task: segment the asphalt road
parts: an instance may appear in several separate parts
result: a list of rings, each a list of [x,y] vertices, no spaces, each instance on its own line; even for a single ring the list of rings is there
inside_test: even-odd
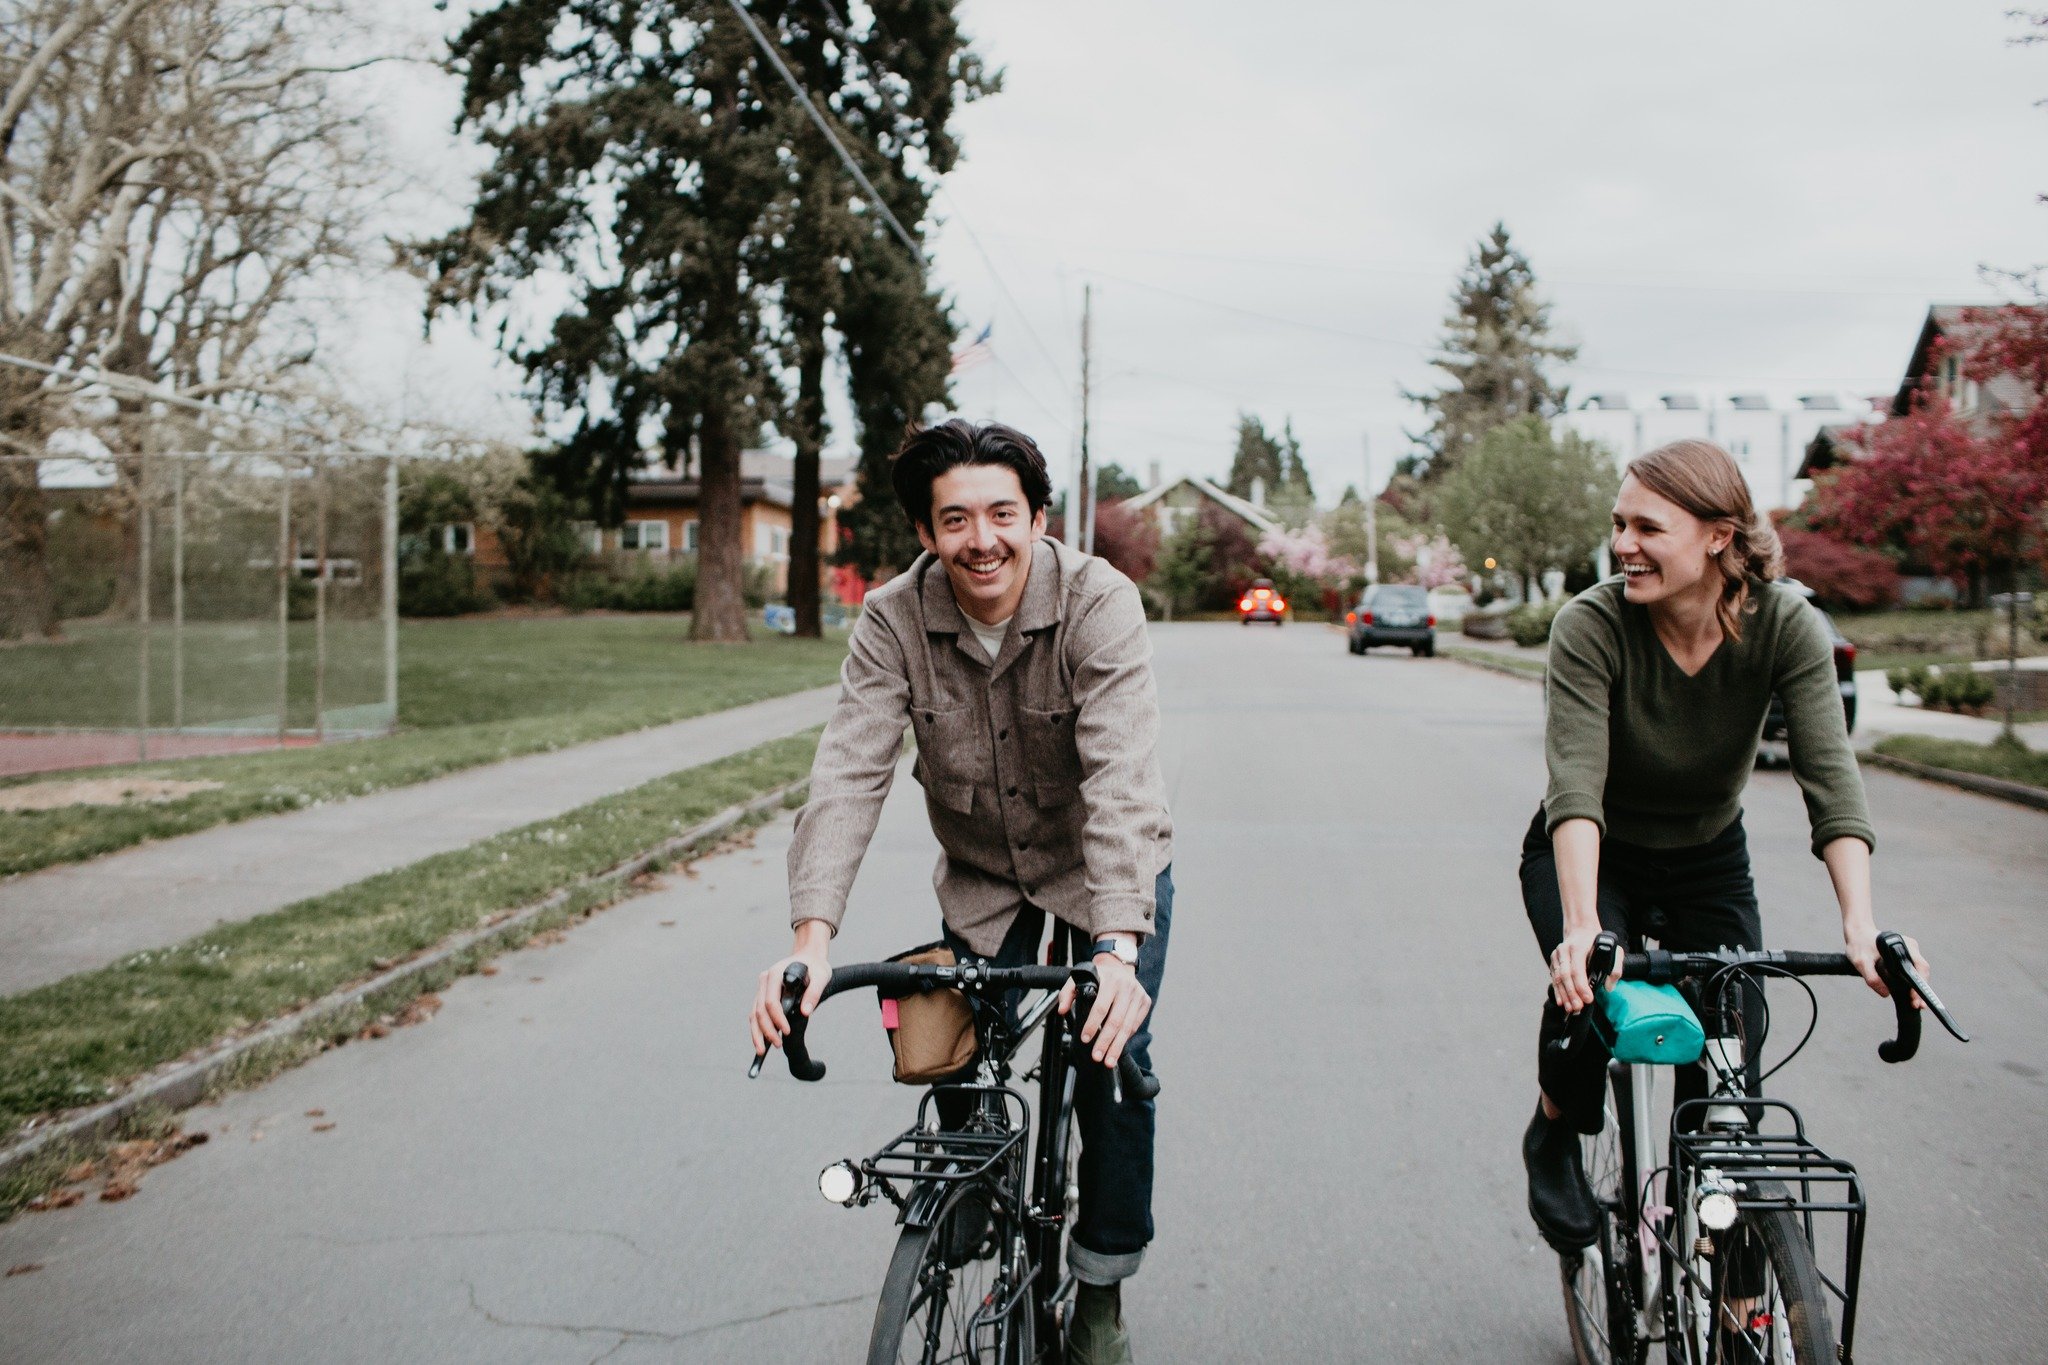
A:
[[[262,1088],[187,1116],[215,1139],[149,1175],[134,1199],[18,1218],[0,1230],[0,1264],[44,1267],[0,1281],[0,1358],[9,1361],[833,1361],[859,1358],[893,1230],[883,1209],[840,1211],[814,1193],[820,1166],[874,1148],[908,1122],[915,1092],[889,1084],[882,1033],[865,1001],[836,1002],[813,1032],[832,1075],[807,1088],[778,1071],[747,1083],[743,1012],[755,972],[784,947],[783,820],[754,841],[452,989],[432,1022],[326,1055]],[[1157,1244],[1126,1300],[1142,1361],[1566,1361],[1556,1270],[1524,1215],[1516,1142],[1533,1100],[1533,1026],[1544,974],[1518,906],[1514,851],[1541,789],[1539,689],[1447,661],[1347,656],[1337,634],[1296,624],[1281,629],[1184,626],[1156,630],[1167,721],[1163,755],[1177,826],[1175,933],[1153,1053],[1163,1081]],[[1890,1011],[1852,982],[1822,982],[1819,1033],[1772,1091],[1799,1101],[1820,1144],[1858,1163],[1873,1191],[1859,1358],[1923,1362],[2048,1359],[2048,1212],[2038,1178],[2048,1109],[2048,816],[1873,771],[1880,918],[1923,939],[1946,997],[1978,1037],[1966,1048],[1932,1032],[1921,1061],[1889,1068],[1874,1056]],[[876,957],[934,936],[930,836],[906,772],[866,865],[836,957]],[[1779,946],[1833,947],[1839,935],[1791,778],[1759,773],[1747,805],[1768,936]]]

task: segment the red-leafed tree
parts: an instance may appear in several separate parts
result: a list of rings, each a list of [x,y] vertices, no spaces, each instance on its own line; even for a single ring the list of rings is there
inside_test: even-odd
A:
[[[1888,607],[1898,603],[1902,578],[1893,560],[1881,551],[1852,544],[1822,531],[1784,528],[1779,531],[1788,574],[1813,589],[1821,604],[1863,610]]]
[[[2017,406],[1966,422],[1956,416],[1944,395],[1931,390],[1915,396],[1911,412],[1847,436],[1863,453],[1817,490],[1815,528],[1862,545],[1887,547],[1909,560],[1962,581],[1970,604],[1980,604],[1989,585],[2002,581],[2048,546],[2043,517],[2048,501],[2048,338],[2048,308],[2033,305],[1969,311],[1952,345],[1964,376],[1981,384],[2017,380],[2028,397]]]
[[[1159,534],[1151,520],[1128,509],[1123,499],[1112,499],[1096,504],[1094,553],[1114,566],[1134,581],[1142,583],[1153,573],[1159,550]]]

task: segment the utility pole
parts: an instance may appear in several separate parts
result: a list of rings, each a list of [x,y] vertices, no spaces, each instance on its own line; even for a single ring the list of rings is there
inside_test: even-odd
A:
[[[1376,517],[1377,496],[1374,490],[1373,469],[1368,433],[1361,436],[1364,461],[1365,483],[1364,487],[1366,526],[1369,550],[1365,571],[1367,585],[1376,585],[1379,581],[1379,568]]]
[[[1091,383],[1091,335],[1092,283],[1084,283],[1084,306],[1081,327],[1081,411],[1080,434],[1080,486],[1078,492],[1075,522],[1075,536],[1078,548],[1084,553],[1092,554],[1094,533],[1094,494],[1090,461],[1089,437]]]

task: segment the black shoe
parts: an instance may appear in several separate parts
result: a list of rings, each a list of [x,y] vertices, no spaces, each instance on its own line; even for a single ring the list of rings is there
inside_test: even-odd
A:
[[[1528,1209],[1545,1240],[1562,1254],[1590,1247],[1597,1239],[1601,1211],[1584,1174],[1579,1137],[1564,1121],[1547,1119],[1540,1103],[1523,1139],[1523,1154],[1529,1182]]]

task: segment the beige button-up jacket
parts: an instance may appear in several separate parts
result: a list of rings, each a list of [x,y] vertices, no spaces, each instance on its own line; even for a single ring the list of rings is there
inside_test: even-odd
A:
[[[959,609],[943,566],[929,554],[867,596],[842,671],[842,693],[816,754],[808,802],[799,814],[788,859],[792,922],[821,918],[836,929],[901,756],[906,724],[916,733],[915,767],[942,852],[933,878],[945,922],[978,952],[993,955],[1023,904],[1031,903],[1095,935],[1113,931],[1152,932],[1155,879],[1171,859],[1171,825],[1156,757],[1159,715],[1142,605],[1136,586],[1113,566],[1047,538],[1036,542],[1024,593],[998,656],[990,663]]]

